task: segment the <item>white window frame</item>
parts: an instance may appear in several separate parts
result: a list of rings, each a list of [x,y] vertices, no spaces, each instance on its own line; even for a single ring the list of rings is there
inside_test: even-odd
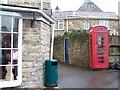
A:
[[[94,6],[93,8],[93,5],[86,5],[86,10],[89,11],[93,10]]]
[[[18,66],[17,64],[18,68],[18,76],[17,80],[9,81],[5,81],[1,80],[0,83],[0,88],[13,87],[15,87],[21,85],[22,81],[22,20],[23,22],[22,17],[20,14],[12,12],[8,12],[0,11],[0,17],[1,15],[12,16],[12,18],[15,17],[19,18],[19,27],[18,32],[19,30],[18,37],[18,51],[19,49],[18,55],[19,53],[18,58]],[[1,20],[0,23],[1,25]],[[1,64],[0,66],[2,66]],[[12,20],[13,22],[13,19]]]
[[[99,20],[99,25],[105,26],[109,29],[108,30],[110,29],[109,20]]]
[[[64,20],[55,20],[55,24],[54,27],[55,25],[54,30],[64,30]],[[61,29],[60,27],[60,23],[61,24],[63,25]],[[57,24],[57,28],[56,29],[56,24]],[[56,22],[57,22],[57,23],[56,23]]]
[[[90,24],[89,20],[85,20],[83,29],[85,30],[89,30],[90,26]]]

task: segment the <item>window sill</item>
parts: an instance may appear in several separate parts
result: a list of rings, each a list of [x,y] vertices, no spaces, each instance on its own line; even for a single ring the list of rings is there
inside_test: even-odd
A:
[[[64,29],[53,29],[56,31],[64,31]]]

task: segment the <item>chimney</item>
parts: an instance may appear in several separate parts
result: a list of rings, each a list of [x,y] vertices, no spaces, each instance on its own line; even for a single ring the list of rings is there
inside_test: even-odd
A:
[[[60,10],[58,6],[57,7],[56,5],[55,12],[59,12]]]

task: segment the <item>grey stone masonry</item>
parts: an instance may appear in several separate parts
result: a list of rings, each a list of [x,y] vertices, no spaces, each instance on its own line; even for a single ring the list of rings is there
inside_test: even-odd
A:
[[[22,59],[22,79],[23,79],[21,87],[24,88],[43,88],[44,86],[44,64],[46,59],[49,59],[50,47],[50,26],[40,21],[35,21],[34,26],[35,27],[31,28],[31,24],[30,22],[32,21],[28,20],[23,20],[23,47],[22,56],[23,54]]]

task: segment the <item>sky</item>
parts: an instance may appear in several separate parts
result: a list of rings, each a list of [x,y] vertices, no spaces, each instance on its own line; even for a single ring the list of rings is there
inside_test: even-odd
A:
[[[60,9],[60,11],[75,11],[73,10],[77,11],[82,5],[84,1],[85,0],[51,0],[51,4],[52,6],[51,7],[53,11],[55,11],[55,7],[58,5]],[[102,10],[105,12],[116,12],[114,13],[118,14],[118,3],[120,0],[90,0],[93,2]]]

